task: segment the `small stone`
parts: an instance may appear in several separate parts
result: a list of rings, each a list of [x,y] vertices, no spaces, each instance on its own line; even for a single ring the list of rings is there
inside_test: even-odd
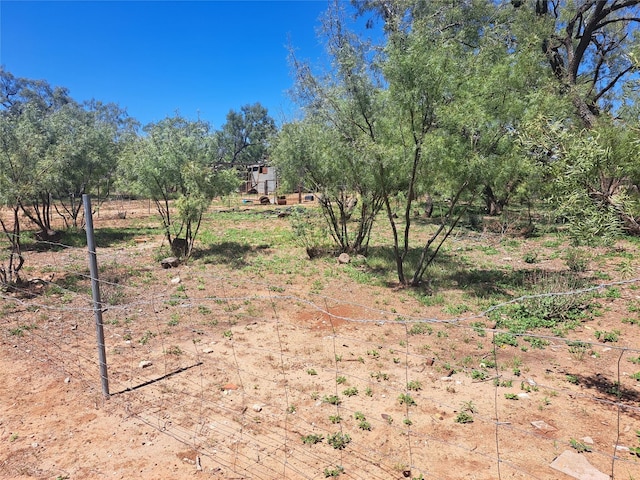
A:
[[[70,383],[71,380],[70,377],[66,377],[64,380],[65,383]]]
[[[554,431],[558,430],[556,428],[548,424],[542,420],[538,420],[536,421],[532,421],[531,424],[536,428],[541,431],[545,433]]]
[[[587,436],[580,439],[586,444],[592,445],[594,444],[594,440],[591,437]]]
[[[602,350],[603,353],[612,350],[610,347],[603,347]]]
[[[239,388],[238,386],[232,383],[226,383],[222,388],[222,390],[228,391],[231,390],[238,390]]]
[[[622,451],[626,452],[630,451],[629,447],[620,445],[616,445],[615,448],[618,451]]]
[[[453,379],[452,377],[446,376],[445,377],[441,377],[440,380],[443,381],[452,381]]]
[[[179,266],[179,259],[176,257],[168,257],[166,258],[161,260],[161,264],[163,268],[167,269],[170,268],[174,268]]]
[[[181,282],[181,278],[179,276],[171,279],[171,284],[180,284]]]
[[[346,253],[341,253],[338,258],[337,260],[339,264],[346,264],[350,263],[350,256]]]
[[[263,405],[261,404],[255,404],[252,406],[252,410],[256,412],[261,412],[263,408]]]
[[[209,354],[214,352],[214,349],[212,348],[204,348],[202,353]]]
[[[530,397],[528,393],[522,392],[517,394],[517,397],[521,399],[529,399]]]
[[[36,442],[35,442],[30,445],[34,448],[36,448],[40,445]]]
[[[144,368],[142,369],[149,367],[153,365],[154,364],[150,361],[146,360],[139,362],[139,368]]]

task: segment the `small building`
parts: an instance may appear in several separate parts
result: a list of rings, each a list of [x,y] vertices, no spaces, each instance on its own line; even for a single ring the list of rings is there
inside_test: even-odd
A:
[[[277,187],[277,177],[275,167],[266,165],[251,165],[246,167],[245,178],[243,183],[240,188],[241,192],[251,194],[269,195],[275,192]]]

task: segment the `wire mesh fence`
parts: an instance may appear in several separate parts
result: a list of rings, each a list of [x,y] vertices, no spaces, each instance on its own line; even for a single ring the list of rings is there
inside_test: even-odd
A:
[[[640,396],[637,373],[640,347],[605,337],[614,331],[596,333],[590,325],[556,334],[515,333],[499,327],[493,315],[506,305],[521,304],[535,298],[600,292],[614,287],[634,299],[639,279],[611,282],[584,289],[517,298],[481,312],[449,318],[426,318],[382,305],[362,305],[345,290],[343,298],[299,291],[295,285],[279,285],[194,263],[167,270],[140,262],[125,247],[98,251],[110,393],[108,405],[183,443],[193,453],[194,468],[225,478],[410,478],[558,478],[558,472],[549,466],[565,450],[581,453],[593,467],[614,479],[640,476],[639,438]],[[5,340],[49,368],[60,369],[97,395],[100,387],[89,273],[84,250],[63,245],[55,252],[41,254],[41,278],[2,294],[1,333]]]

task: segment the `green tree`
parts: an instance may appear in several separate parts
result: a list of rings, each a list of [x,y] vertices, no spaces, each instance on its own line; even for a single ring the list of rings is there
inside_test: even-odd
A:
[[[29,206],[37,202],[43,180],[54,175],[55,167],[46,157],[52,142],[52,136],[47,124],[51,114],[72,101],[66,89],[52,87],[44,81],[37,81],[17,77],[0,67],[0,200],[11,210],[11,217],[0,221],[4,233],[10,245],[10,252],[0,268],[0,281],[4,284],[12,284],[20,281],[19,272],[25,262],[21,252],[21,213],[28,211]]]
[[[216,134],[217,144],[216,163],[237,166],[242,166],[262,163],[268,156],[268,151],[271,140],[277,131],[274,120],[268,114],[268,110],[259,103],[242,106],[239,113],[231,109],[226,117],[226,122]]]
[[[11,197],[11,204],[16,206],[41,229],[41,234],[46,238],[51,230],[52,215],[51,205],[52,199],[52,185],[61,175],[55,159],[50,153],[56,140],[51,127],[52,116],[67,106],[74,103],[64,88],[53,88],[46,82],[14,77],[11,73],[0,69],[0,97],[1,111],[7,134],[3,147],[5,167],[0,175],[4,175],[10,187],[4,194]]]
[[[534,9],[545,33],[539,45],[547,57],[548,65],[561,87],[561,91],[571,99],[576,113],[586,128],[594,128],[597,118],[603,113],[611,113],[617,108],[624,93],[624,86],[636,82],[635,74],[638,70],[639,48],[637,27],[640,22],[640,0],[596,0],[562,1],[537,0],[524,3],[519,9]]]
[[[637,113],[638,72],[640,0],[583,0],[574,2],[538,0],[534,2],[519,2],[518,10],[534,12],[538,18],[530,22],[531,28],[540,33],[540,46],[546,58],[546,63],[558,86],[559,95],[572,104],[572,115],[561,109],[554,115],[549,112],[531,124],[532,132],[537,132],[537,145],[529,132],[522,132],[532,152],[539,154],[555,204],[571,222],[575,241],[591,241],[621,232],[640,235],[636,161],[630,161],[629,151],[634,151],[639,117]]]
[[[120,169],[123,181],[136,192],[149,197],[154,201],[161,218],[166,238],[174,253],[179,256],[187,256],[191,255],[203,215],[214,197],[227,194],[239,186],[239,178],[234,170],[217,169],[212,166],[214,156],[212,151],[215,143],[208,123],[200,120],[191,121],[179,116],[174,116],[144,127],[145,136],[139,137],[128,144],[121,158]]]
[[[640,165],[637,159],[640,152],[637,129],[614,123],[606,124],[600,118],[596,126],[589,129],[575,129],[569,124],[544,118],[529,125],[528,135],[523,136],[523,142],[545,171],[546,190],[558,215],[569,220],[569,231],[574,242],[579,244],[608,243],[622,233],[640,235],[640,197],[636,186],[640,178]]]
[[[273,148],[272,158],[278,169],[279,175],[284,184],[290,188],[298,188],[302,183],[317,193],[321,209],[333,240],[340,252],[366,253],[375,217],[382,207],[381,197],[375,183],[375,177],[367,162],[359,161],[362,157],[354,157],[354,151],[339,141],[340,135],[336,129],[309,116],[303,121],[283,125]]]
[[[103,104],[97,101],[91,101],[84,104],[70,103],[53,114],[50,120],[52,134],[55,139],[49,154],[57,166],[58,177],[48,187],[57,201],[54,207],[67,226],[78,227],[82,204],[80,200],[83,194],[100,192],[106,198],[114,179],[118,157],[127,139],[135,135],[136,122],[115,104]]]

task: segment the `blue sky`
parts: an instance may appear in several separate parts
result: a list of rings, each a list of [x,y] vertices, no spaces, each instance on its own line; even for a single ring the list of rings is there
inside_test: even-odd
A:
[[[279,125],[295,116],[295,107],[286,94],[293,83],[287,59],[287,44],[292,44],[301,58],[317,63],[324,51],[316,34],[322,13],[328,8],[327,0],[272,1],[143,1],[139,2],[93,1],[10,1],[0,0],[0,63],[15,76],[45,80],[55,86],[69,87],[72,98],[79,101],[92,99],[117,103],[144,125],[178,113],[193,120],[199,115],[216,129],[221,127],[229,110],[239,111],[243,105],[260,102]]]

